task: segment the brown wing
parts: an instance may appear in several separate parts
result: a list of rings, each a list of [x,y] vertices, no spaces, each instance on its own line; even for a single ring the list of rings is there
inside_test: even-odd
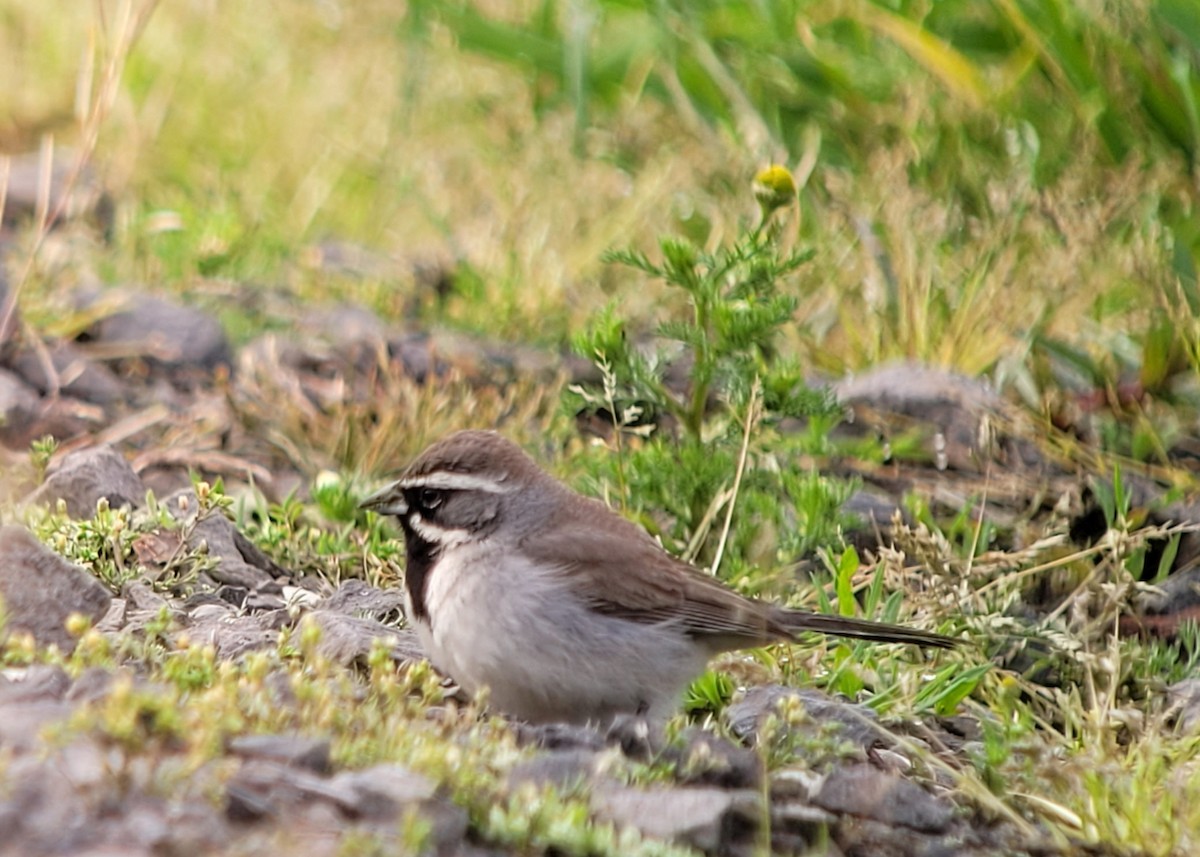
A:
[[[585,527],[572,527],[560,518],[523,541],[522,548],[536,563],[557,569],[569,577],[585,599],[599,612],[637,622],[651,623],[676,622],[693,636],[706,638],[716,648],[736,648],[790,638],[793,634],[773,616],[777,608],[745,598],[704,573],[665,552],[645,532],[593,500],[588,503],[594,507]]]
[[[586,526],[571,526],[568,514],[551,515],[545,526],[532,533],[522,542],[522,549],[536,564],[552,568],[571,578],[572,584],[596,611],[638,623],[674,622],[716,650],[738,648],[795,638],[797,633],[811,631],[869,640],[945,648],[953,647],[958,641],[934,633],[865,620],[786,609],[744,597],[703,572],[663,551],[642,529],[614,513],[597,501],[587,500]]]

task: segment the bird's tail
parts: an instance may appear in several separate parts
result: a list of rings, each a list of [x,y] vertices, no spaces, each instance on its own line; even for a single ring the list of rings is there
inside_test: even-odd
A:
[[[925,647],[952,648],[960,642],[956,639],[939,634],[895,625],[834,615],[792,610],[785,610],[777,618],[783,626],[793,633],[807,631],[819,632],[839,636],[880,642],[913,644]]]

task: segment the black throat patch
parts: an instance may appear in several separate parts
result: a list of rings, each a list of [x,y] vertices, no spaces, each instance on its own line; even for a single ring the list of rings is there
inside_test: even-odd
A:
[[[406,556],[405,584],[409,593],[413,614],[409,621],[421,620],[430,622],[427,604],[428,577],[430,572],[440,555],[440,546],[421,537],[405,520],[401,519],[405,537]]]

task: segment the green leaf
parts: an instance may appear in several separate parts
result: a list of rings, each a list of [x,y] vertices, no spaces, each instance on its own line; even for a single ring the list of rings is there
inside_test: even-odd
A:
[[[847,547],[840,557],[837,568],[836,581],[837,602],[839,613],[844,616],[855,616],[857,605],[853,591],[853,577],[860,567],[860,561],[856,550],[852,547]]]

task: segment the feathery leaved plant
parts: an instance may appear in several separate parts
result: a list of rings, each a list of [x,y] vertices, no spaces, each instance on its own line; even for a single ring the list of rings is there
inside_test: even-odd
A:
[[[677,300],[670,318],[656,326],[650,348],[635,342],[628,331],[635,325],[611,304],[574,343],[577,351],[597,364],[604,378],[603,390],[575,384],[570,391],[570,407],[612,420],[616,454],[600,465],[602,483],[617,486],[622,504],[654,532],[657,524],[648,511],[664,512],[672,519],[667,534],[685,544],[688,559],[713,552],[719,516],[736,499],[755,508],[756,513],[732,533],[730,559],[737,565],[758,540],[760,524],[800,516],[822,518],[840,502],[826,502],[831,485],[815,494],[807,483],[800,494],[824,514],[800,510],[778,473],[779,463],[770,456],[800,438],[783,439],[768,429],[784,417],[831,417],[837,410],[829,394],[806,385],[800,364],[779,354],[776,341],[784,328],[793,323],[798,304],[797,286],[790,277],[812,257],[811,250],[786,250],[779,239],[783,221],[779,215],[795,201],[796,189],[790,172],[776,165],[759,172],[754,185],[762,216],[757,225],[745,227],[732,244],[708,251],[686,240],[671,237],[660,240],[658,261],[637,250],[612,251],[605,258],[666,283]],[[765,433],[774,441],[766,446],[757,440]],[[753,454],[746,453],[754,437]]]

